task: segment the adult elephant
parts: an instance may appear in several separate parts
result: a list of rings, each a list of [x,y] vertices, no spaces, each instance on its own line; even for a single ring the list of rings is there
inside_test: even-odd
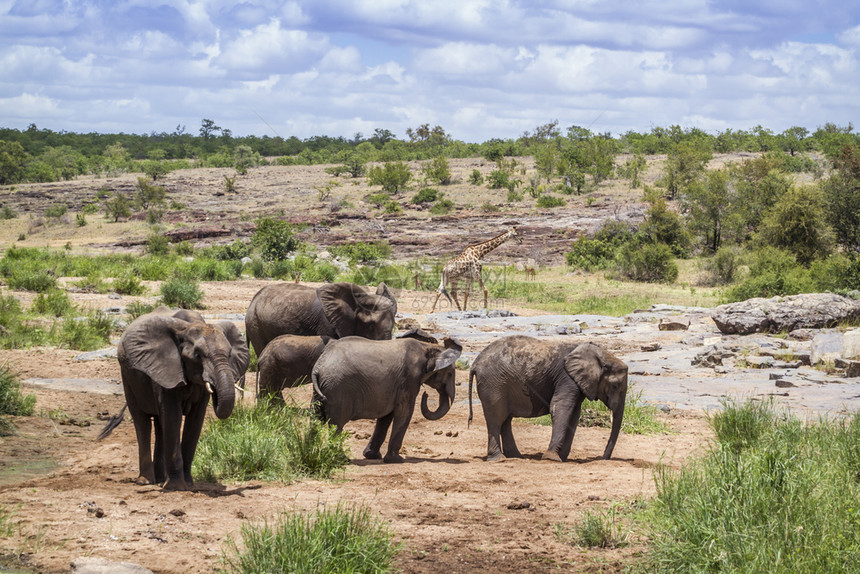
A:
[[[430,386],[439,393],[439,404],[435,412],[429,409],[427,392],[422,393],[421,414],[429,420],[438,420],[448,412],[455,396],[455,363],[462,351],[462,346],[454,339],[445,339],[442,345],[422,332],[412,330],[399,339],[384,341],[374,341],[358,337],[350,337],[330,342],[314,367],[312,377],[315,410],[318,417],[334,424],[340,432],[348,421],[360,419],[377,419],[375,429],[363,454],[368,459],[380,459],[380,448],[390,426],[391,432],[387,452],[383,459],[387,463],[404,462],[399,452],[414,410],[415,401],[422,384]]]
[[[324,336],[337,339],[352,336],[357,336],[377,340],[391,339],[397,307],[395,298],[385,283],[380,283],[375,293],[368,293],[360,286],[350,283],[334,283],[315,288],[292,283],[277,283],[263,288],[254,295],[245,317],[247,338],[259,357],[268,343],[276,337],[287,334]]]
[[[472,383],[477,379],[477,389],[486,422],[488,435],[488,462],[521,456],[514,439],[511,426],[512,417],[533,417],[550,414],[552,418],[552,434],[550,444],[542,458],[560,461],[567,459],[579,420],[583,399],[601,400],[612,412],[612,425],[609,439],[602,458],[610,459],[621,428],[628,384],[628,368],[626,364],[594,343],[573,344],[549,342],[525,336],[512,336],[492,342],[476,358],[470,370],[469,393],[470,423],[472,419]]]
[[[281,335],[269,342],[258,358],[257,368],[258,382],[257,401],[266,401],[272,404],[285,404],[281,390],[309,383],[313,368],[328,343],[333,340],[329,337],[319,336]]]
[[[141,316],[125,329],[118,345],[118,358],[127,406],[134,424],[138,442],[139,466],[138,484],[163,484],[166,490],[187,490],[193,483],[191,467],[211,393],[215,415],[223,420],[232,413],[235,401],[234,385],[247,369],[249,362],[249,350],[236,326],[229,322],[206,323],[198,313],[183,311],[173,313],[165,307]],[[103,438],[121,421],[121,417],[106,426],[99,438]],[[151,448],[152,422],[155,426],[154,455]]]

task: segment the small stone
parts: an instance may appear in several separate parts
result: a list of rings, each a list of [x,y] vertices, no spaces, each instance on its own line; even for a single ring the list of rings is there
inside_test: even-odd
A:
[[[668,414],[669,412],[670,414],[671,408],[667,405],[660,405],[658,408],[664,413]]]
[[[795,387],[796,385],[786,380],[780,379],[775,381],[775,383],[776,387],[780,388],[784,388]]]
[[[782,373],[769,373],[769,380],[779,380],[784,378],[786,374]]]
[[[446,432],[445,431],[445,436],[450,437],[452,436],[452,432],[450,430]]]
[[[173,509],[168,513],[174,516],[178,517],[186,515],[185,511],[181,509]]]
[[[586,498],[590,501],[599,501],[600,499],[600,497],[596,495],[590,495]]]
[[[663,318],[658,325],[658,329],[661,331],[685,331],[689,328],[690,320],[686,318]]]
[[[444,431],[438,430],[434,432],[434,435],[442,435]]]
[[[846,369],[846,377],[851,378],[860,377],[860,361],[856,361],[852,360],[849,363]]]
[[[645,344],[640,347],[640,350],[644,352],[651,352],[656,351],[661,349],[661,347],[660,343],[655,342],[653,343]]]

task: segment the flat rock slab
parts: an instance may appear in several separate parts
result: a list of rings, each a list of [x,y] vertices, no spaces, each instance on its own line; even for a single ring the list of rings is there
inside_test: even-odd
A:
[[[72,573],[77,574],[154,574],[151,570],[135,564],[124,562],[115,562],[100,558],[82,557],[72,561],[71,565]]]
[[[860,319],[860,301],[832,293],[814,293],[772,298],[768,299],[756,298],[741,302],[722,305],[714,309],[712,317],[716,325],[722,333],[744,335],[759,332],[787,332],[799,329],[814,329],[832,327],[843,321],[855,321]]]
[[[68,391],[115,395],[122,395],[124,391],[120,381],[114,381],[98,379],[60,378],[56,379],[40,378],[31,378],[21,381],[26,385],[48,388],[52,390]]]

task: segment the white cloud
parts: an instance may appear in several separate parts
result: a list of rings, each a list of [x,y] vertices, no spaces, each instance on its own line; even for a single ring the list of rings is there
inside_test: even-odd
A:
[[[269,22],[258,26],[252,30],[241,30],[237,37],[224,43],[218,63],[233,71],[254,71],[266,68],[270,71],[283,71],[300,69],[319,59],[330,47],[326,38],[300,30],[282,29],[278,19],[273,19]]]

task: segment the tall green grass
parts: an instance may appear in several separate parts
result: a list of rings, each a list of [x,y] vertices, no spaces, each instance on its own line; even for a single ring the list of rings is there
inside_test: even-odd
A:
[[[368,507],[353,508],[339,503],[335,508],[319,508],[310,516],[298,512],[285,513],[272,525],[267,520],[257,525],[244,523],[241,530],[241,545],[230,538],[226,541],[223,559],[227,572],[244,574],[277,573],[339,574],[348,573],[382,573],[394,571],[393,561],[399,549],[388,526],[372,516]]]
[[[789,413],[777,411],[771,403],[758,404],[749,400],[743,404],[726,403],[723,412],[710,418],[718,442],[701,458],[676,471],[662,465],[655,474],[657,494],[646,515],[652,550],[645,569],[649,572],[759,572],[797,574],[860,572],[860,412],[846,420],[823,419],[809,425]]]
[[[32,414],[36,401],[36,394],[24,394],[20,391],[20,376],[7,365],[0,365],[0,437],[14,432],[14,426],[7,416],[28,416]],[[4,509],[0,506],[0,533],[2,533],[4,520],[9,516],[4,514]]]
[[[250,407],[239,402],[229,418],[208,423],[198,444],[194,464],[194,475],[209,481],[221,480],[242,481],[255,479],[289,482],[302,477],[327,478],[347,464],[346,433],[336,434],[335,428],[309,417],[305,411],[294,407],[280,408],[267,408],[262,405]]]

